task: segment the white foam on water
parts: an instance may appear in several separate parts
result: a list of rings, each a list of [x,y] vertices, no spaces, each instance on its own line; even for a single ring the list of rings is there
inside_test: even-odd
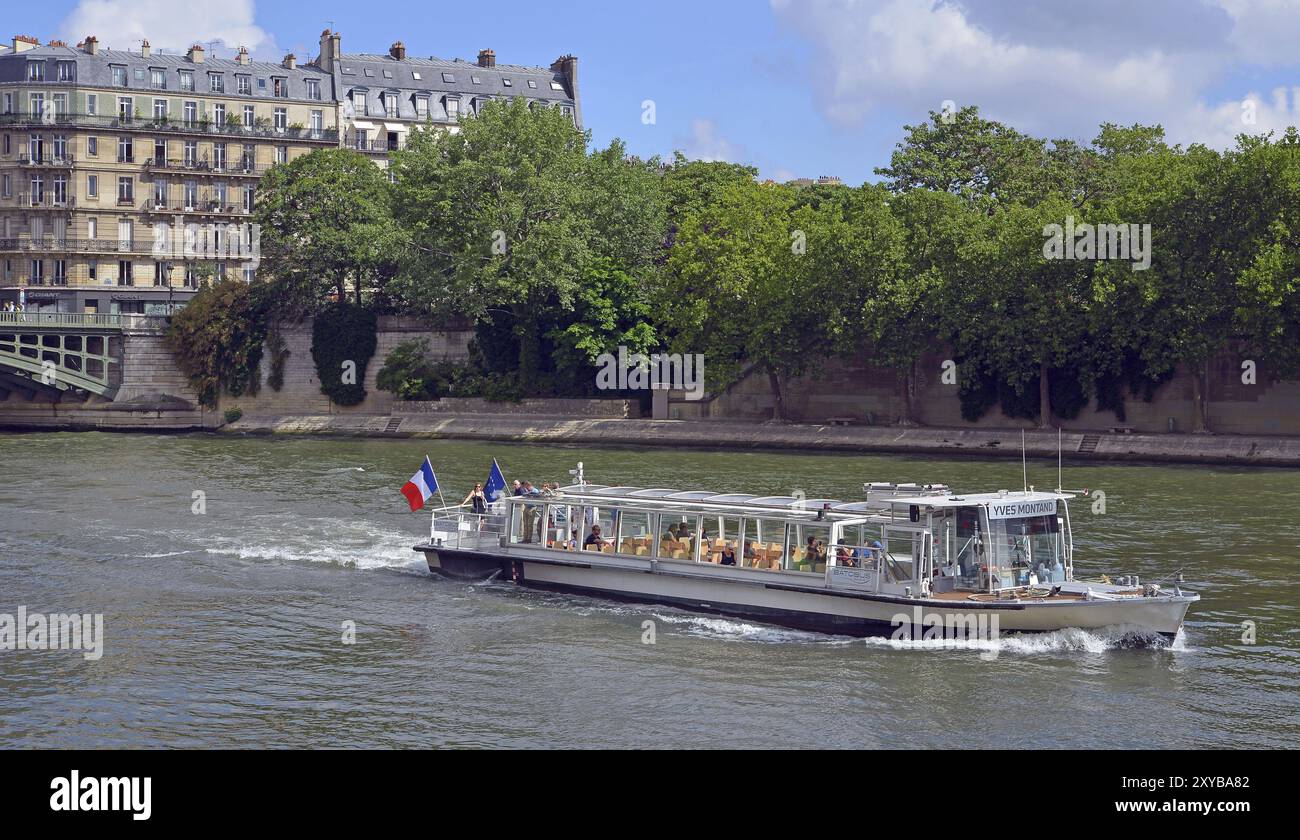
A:
[[[840,645],[850,644],[853,640],[849,638],[760,624],[753,624],[738,620],[723,618],[652,613],[656,619],[670,625],[681,626],[686,634],[729,641],[751,641],[769,643],[798,642],[811,642],[823,644]]]
[[[323,563],[360,569],[428,570],[423,557],[411,549],[418,539],[407,533],[382,530],[360,523],[349,523],[332,520],[308,520],[301,523],[301,529],[247,534],[236,539],[217,540],[205,549],[211,554],[236,557],[246,561],[302,562]]]
[[[1043,633],[1004,635],[996,639],[949,640],[941,639],[923,639],[905,640],[886,637],[872,637],[864,640],[869,647],[910,651],[970,651],[1028,655],[1077,652],[1097,654],[1115,650],[1139,648],[1146,649],[1165,649],[1181,652],[1187,651],[1184,634],[1181,629],[1172,644],[1159,634],[1142,627],[1116,626],[1091,630],[1069,628]]]

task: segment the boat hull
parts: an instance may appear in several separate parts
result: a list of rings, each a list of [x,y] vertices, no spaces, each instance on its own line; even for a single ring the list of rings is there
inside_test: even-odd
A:
[[[1155,633],[1172,640],[1196,595],[1139,598],[1113,601],[1089,600],[1051,602],[983,603],[872,594],[826,587],[819,577],[805,584],[780,580],[778,575],[707,565],[699,567],[599,556],[588,559],[581,554],[557,557],[502,556],[473,551],[417,546],[425,555],[432,573],[456,579],[482,580],[495,576],[533,588],[630,602],[671,606],[689,611],[743,619],[809,631],[856,636],[902,636],[906,638],[995,638],[998,634],[1039,633],[1071,628],[1090,630],[1123,627],[1138,635]]]

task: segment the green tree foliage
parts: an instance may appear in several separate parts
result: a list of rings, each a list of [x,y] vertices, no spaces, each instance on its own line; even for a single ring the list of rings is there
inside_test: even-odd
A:
[[[256,390],[258,369],[267,328],[263,304],[259,299],[260,288],[232,278],[202,287],[185,308],[174,316],[164,340],[204,406],[214,409],[223,390],[235,396]]]
[[[397,257],[405,250],[405,232],[393,222],[390,184],[380,169],[361,153],[344,149],[317,150],[272,168],[260,180],[254,222],[260,225],[261,260],[258,275],[271,283],[269,293],[279,313],[286,315],[310,314],[347,299],[350,286],[356,303],[361,304],[364,290],[371,290],[382,299],[384,287],[395,271]]]

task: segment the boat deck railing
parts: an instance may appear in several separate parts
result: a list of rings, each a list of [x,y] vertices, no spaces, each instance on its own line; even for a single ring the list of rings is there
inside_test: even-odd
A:
[[[441,508],[433,511],[430,535],[430,544],[456,549],[481,549],[500,546],[508,530],[508,516],[504,511],[476,514],[465,505]]]

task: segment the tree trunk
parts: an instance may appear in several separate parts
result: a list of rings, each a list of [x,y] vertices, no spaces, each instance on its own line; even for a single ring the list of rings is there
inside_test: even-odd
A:
[[[526,301],[514,307],[516,333],[519,339],[519,364],[518,373],[520,384],[526,393],[530,393],[536,388],[541,362],[540,358],[541,350],[537,324],[533,314],[533,308]]]
[[[1040,401],[1039,422],[1039,428],[1050,428],[1052,424],[1052,414],[1048,370],[1048,365],[1045,361],[1040,363],[1039,382],[1039,397]]]
[[[786,418],[785,406],[779,376],[770,366],[767,369],[769,383],[774,400],[774,406],[773,419],[780,422],[784,422]]]
[[[1193,417],[1192,430],[1193,434],[1204,434],[1210,431],[1208,415],[1208,358],[1191,371],[1192,387]]]
[[[916,385],[915,370],[916,363],[914,359],[908,366],[903,375],[902,380],[903,412],[899,425],[904,426],[914,426],[919,425],[915,418],[915,389]]]

